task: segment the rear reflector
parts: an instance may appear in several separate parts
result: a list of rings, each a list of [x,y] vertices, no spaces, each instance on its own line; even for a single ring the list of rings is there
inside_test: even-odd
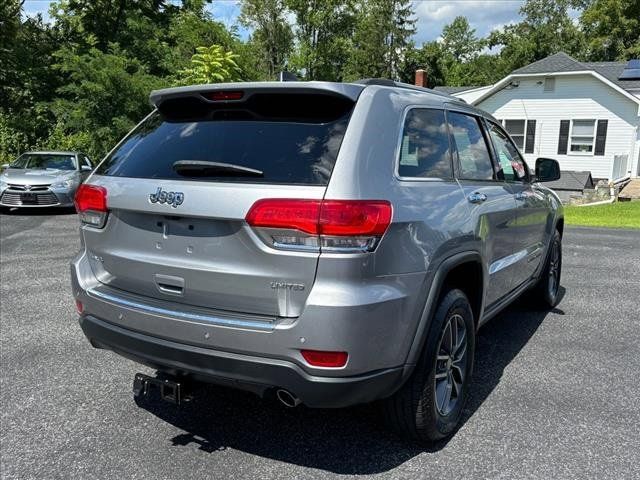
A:
[[[206,98],[210,100],[216,101],[231,100],[239,100],[243,98],[244,92],[242,91],[214,91],[212,92],[208,92],[201,94]]]
[[[312,350],[301,350],[301,353],[306,362],[311,366],[329,368],[339,368],[346,365],[349,353],[345,352],[318,351]]]
[[[76,305],[76,309],[78,314],[82,314],[84,309],[82,302],[79,300],[77,300],[75,301]]]
[[[74,200],[75,206],[80,218],[83,223],[99,228],[103,227],[106,221],[107,211],[107,191],[104,187],[86,184],[81,184],[76,192]]]
[[[281,231],[271,233],[272,245],[277,248],[298,247],[306,249],[322,247],[333,250],[346,252],[353,251],[369,251],[376,247],[377,241],[386,231],[391,221],[392,213],[391,205],[388,201],[374,200],[318,200],[296,199],[262,199],[253,204],[246,217],[246,221],[250,226],[260,229],[277,229]]]

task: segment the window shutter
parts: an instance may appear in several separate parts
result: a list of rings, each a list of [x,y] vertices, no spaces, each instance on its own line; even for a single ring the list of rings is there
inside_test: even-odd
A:
[[[528,120],[527,123],[526,136],[525,149],[525,153],[530,154],[528,153],[533,153],[534,149],[535,138],[536,126],[536,120]]]
[[[599,120],[597,124],[596,138],[594,154],[598,156],[603,156],[605,152],[606,136],[607,136],[608,120]]]
[[[560,124],[560,128],[558,148],[558,154],[567,154],[568,139],[569,133],[570,124],[570,120],[561,120]]]

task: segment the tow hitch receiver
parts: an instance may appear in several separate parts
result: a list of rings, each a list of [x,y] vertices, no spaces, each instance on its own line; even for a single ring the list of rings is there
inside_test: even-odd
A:
[[[150,387],[157,387],[159,390],[161,398],[166,401],[173,404],[178,405],[189,399],[184,396],[184,386],[182,383],[164,378],[156,378],[140,373],[136,373],[133,383],[133,392],[136,397],[146,396],[149,392]]]

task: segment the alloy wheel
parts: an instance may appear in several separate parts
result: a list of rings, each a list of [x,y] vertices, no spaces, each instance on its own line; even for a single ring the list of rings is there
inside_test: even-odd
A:
[[[552,249],[550,257],[549,269],[548,274],[549,274],[548,285],[548,292],[553,299],[557,294],[558,289],[559,285],[560,267],[560,245],[558,241],[554,241],[552,245]]]
[[[458,313],[451,315],[445,323],[441,334],[437,352],[436,367],[434,384],[436,405],[439,414],[443,416],[449,415],[455,408],[458,403],[462,399],[464,382],[467,372],[467,333],[464,318]]]

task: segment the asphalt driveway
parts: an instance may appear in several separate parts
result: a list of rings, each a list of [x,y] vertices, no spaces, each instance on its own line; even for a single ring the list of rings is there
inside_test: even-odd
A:
[[[405,444],[380,426],[377,410],[368,406],[342,410],[282,410],[249,394],[210,387],[200,389],[194,403],[180,409],[151,400],[139,408],[131,397],[131,382],[135,371],[152,372],[112,353],[91,348],[79,329],[69,286],[68,262],[79,247],[76,216],[70,213],[24,213],[0,216],[0,375],[1,424],[0,449],[2,478],[233,478],[325,478],[349,475],[368,475],[395,478],[638,478],[640,447],[640,231],[568,228],[564,240],[563,300],[552,313],[531,312],[524,306],[512,307],[481,330],[477,352],[476,375],[464,425],[450,441],[427,449]]]

